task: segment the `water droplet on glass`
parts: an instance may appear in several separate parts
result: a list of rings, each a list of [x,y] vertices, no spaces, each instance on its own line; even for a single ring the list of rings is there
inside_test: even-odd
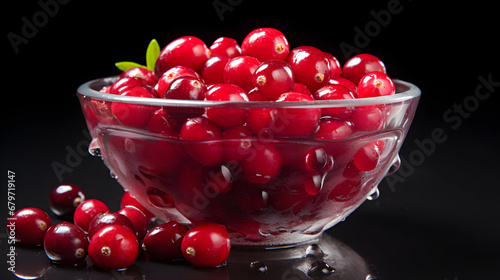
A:
[[[378,188],[378,185],[373,192],[366,198],[371,201],[376,199],[380,197],[380,192]]]
[[[329,275],[335,272],[335,269],[323,261],[317,261],[313,263],[312,263],[310,268],[308,270],[307,275],[315,279],[320,279]]]
[[[93,156],[99,157],[101,156],[101,152],[100,147],[99,147],[97,142],[95,138],[94,140],[92,140],[90,144],[88,149],[89,153]]]
[[[394,174],[400,167],[401,163],[401,160],[399,154],[398,154],[396,158],[395,158],[386,175],[387,176]]]
[[[321,248],[318,244],[313,244],[309,246],[308,246],[306,250],[306,257],[309,256],[321,257],[324,256],[324,253]]]
[[[251,262],[249,268],[253,271],[255,271],[262,274],[267,272],[268,270],[268,268],[263,262],[259,261],[253,261],[255,262]]]
[[[110,175],[113,179],[117,179],[118,177],[115,173],[111,171],[110,174]]]

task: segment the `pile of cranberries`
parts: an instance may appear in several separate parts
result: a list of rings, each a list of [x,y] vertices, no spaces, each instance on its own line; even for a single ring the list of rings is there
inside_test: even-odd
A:
[[[53,263],[78,266],[85,266],[87,255],[94,266],[104,269],[124,269],[134,264],[141,251],[153,258],[160,260],[180,260],[185,259],[196,266],[215,267],[223,265],[229,256],[230,248],[230,241],[225,226],[213,223],[206,223],[190,228],[175,221],[157,225],[148,230],[148,224],[153,216],[128,193],[124,193],[121,202],[121,209],[116,212],[111,212],[106,204],[96,199],[86,199],[80,188],[74,185],[67,184],[58,186],[51,191],[49,199],[50,207],[54,213],[62,218],[73,217],[73,223],[65,221],[52,225],[51,219],[48,214],[39,208],[29,207],[18,210],[10,219],[15,221],[15,240],[18,245],[35,246],[43,245],[47,256]]]

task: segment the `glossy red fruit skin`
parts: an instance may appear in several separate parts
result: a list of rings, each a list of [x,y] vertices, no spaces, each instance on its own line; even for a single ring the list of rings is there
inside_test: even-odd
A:
[[[110,94],[114,94],[119,95],[125,91],[126,90],[136,87],[141,87],[145,85],[145,81],[143,80],[130,77],[124,77],[119,79],[110,86],[107,90]]]
[[[380,157],[383,149],[384,143],[383,141],[373,141],[366,144],[357,151],[354,155],[353,162],[356,168],[361,171],[370,171],[374,169],[379,162]]]
[[[127,227],[117,224],[113,224],[102,228],[95,233],[89,244],[88,255],[94,266],[104,269],[124,269],[134,264],[139,252],[139,245],[135,233]]]
[[[133,206],[137,208],[143,212],[146,215],[147,219],[151,219],[155,217],[155,215],[153,214],[141,204],[133,197],[131,196],[129,192],[124,192],[124,193],[122,196],[120,203],[120,207],[123,208],[128,205]]]
[[[180,131],[180,139],[187,142],[192,142],[185,145],[188,152],[195,160],[206,166],[211,166],[216,164],[221,161],[223,154],[221,141],[222,137],[221,132],[217,125],[205,117],[196,117],[185,122]]]
[[[155,86],[158,81],[158,77],[150,70],[146,68],[142,67],[135,67],[130,69],[123,72],[120,76],[120,78],[130,77],[131,78],[142,80],[145,85],[154,86]]]
[[[213,43],[210,47],[211,54],[212,56],[217,55],[226,57],[231,58],[242,55],[241,54],[241,49],[239,45],[236,40],[231,38],[225,37],[221,37],[216,40]]]
[[[212,55],[211,59],[208,59],[203,68],[201,72],[201,75],[205,83],[208,84],[224,83],[224,71],[225,67],[231,58],[224,56],[216,55]]]
[[[109,208],[104,203],[99,200],[95,199],[88,199],[79,205],[75,211],[74,216],[74,223],[81,228],[86,232],[88,232],[90,223],[95,216],[100,213],[104,213],[109,211]]]
[[[252,80],[253,85],[259,88],[261,93],[269,100],[276,100],[282,93],[289,92],[294,88],[295,78],[291,68],[286,62],[279,60],[269,60],[262,63],[256,70],[253,75]]]
[[[349,119],[354,125],[358,131],[374,131],[383,128],[384,124],[384,115],[381,109],[377,107],[372,106],[370,107],[359,107],[350,115]]]
[[[282,159],[279,151],[272,143],[258,142],[251,148],[250,155],[241,161],[242,175],[244,179],[252,183],[267,183],[278,175],[281,171]]]
[[[329,61],[330,69],[330,78],[339,77],[341,74],[341,67],[340,63],[336,57],[331,54],[327,52],[323,52],[326,57]]]
[[[115,118],[122,124],[126,126],[137,128],[144,128],[147,124],[151,115],[159,108],[154,106],[146,105],[131,104],[127,103],[113,102],[111,106],[111,111]],[[135,88],[128,89],[122,92],[121,96],[141,97],[150,98],[156,98],[153,94],[144,88],[142,87],[133,87]]]
[[[333,119],[322,119],[319,123],[319,129],[315,132],[314,137],[321,140],[340,140],[345,139],[352,135],[355,131],[352,122]]]
[[[212,121],[220,127],[225,128],[231,127],[242,124],[245,122],[247,114],[247,109],[227,108],[206,108],[206,117]],[[226,101],[245,102],[249,101],[246,92],[239,86],[232,84],[215,84],[207,91],[206,98],[207,101]]]
[[[357,97],[357,84],[355,84],[349,80],[341,77],[331,77],[328,84],[333,85],[341,85],[347,88],[356,95],[354,96]]]
[[[162,108],[154,112],[150,118],[147,125],[147,130],[151,132],[166,135],[175,135],[177,132],[177,126],[178,126],[175,122],[166,111]]]
[[[37,246],[42,244],[46,231],[52,226],[52,222],[47,213],[40,209],[35,207],[27,207],[17,210],[8,220],[6,229],[9,237],[14,240],[16,244],[30,246]],[[14,224],[14,227],[8,226]]]
[[[182,253],[181,246],[182,240],[189,229],[185,226],[175,221],[169,221],[169,222],[161,224],[152,228],[143,239],[142,248],[152,257],[158,260],[178,260],[184,258]]]
[[[210,51],[204,42],[198,38],[193,36],[184,36],[170,42],[160,53],[155,65],[155,75],[160,76],[165,72],[171,68],[179,65],[188,67],[199,73],[205,63],[210,57]]]
[[[329,60],[322,51],[310,46],[303,46],[292,49],[285,60],[292,70],[295,75],[296,82],[303,83],[310,91],[314,92],[327,84],[330,79],[331,72]]]
[[[384,63],[378,58],[370,54],[362,53],[364,54],[359,54],[351,58],[343,65],[341,77],[345,78],[351,81],[357,85],[360,81],[363,76],[369,72],[378,71],[386,73],[386,69]]]
[[[311,91],[303,84],[301,83],[294,83],[294,85],[292,91],[294,92],[298,92],[303,93],[307,95],[312,95]]]
[[[238,162],[248,157],[251,153],[251,149],[253,145],[254,137],[252,131],[245,125],[240,125],[238,126],[232,127],[224,130],[222,138],[223,140],[224,156],[224,160],[229,162],[230,161]]]
[[[391,95],[395,94],[395,86],[391,78],[382,72],[374,71],[376,72],[371,72],[363,76],[359,82],[357,92],[358,98],[376,97],[381,96]]]
[[[280,108],[276,110],[276,114],[274,119],[272,131],[279,136],[304,136],[309,135],[315,132],[318,126],[318,123],[321,116],[321,108]],[[288,92],[282,94],[275,102],[296,102],[311,101],[315,100],[310,95],[294,92]]]
[[[131,220],[127,217],[121,214],[113,212],[107,212],[103,213],[98,213],[91,221],[89,225],[88,234],[90,240],[98,230],[106,226],[114,224],[118,224],[123,225],[127,227],[136,233],[135,227]]]
[[[84,263],[88,250],[88,239],[86,234],[80,227],[68,222],[62,222],[51,226],[47,232],[46,232],[43,243],[46,254],[53,262],[60,264],[78,265]]]
[[[191,77],[201,81],[201,76],[191,68],[184,66],[174,66],[161,75],[156,85],[155,84],[155,89],[157,93],[160,98],[164,98],[165,93],[169,88],[171,83],[178,78],[183,77]]]
[[[206,91],[206,87],[204,83],[198,79],[191,77],[180,77],[173,81],[170,85],[168,89],[165,93],[163,98],[166,99],[196,100],[204,100]]]
[[[252,78],[254,73],[261,63],[258,59],[248,56],[239,56],[230,60],[226,65],[224,71],[224,82],[234,84],[239,86],[247,92],[253,88]]]
[[[71,184],[62,184],[52,189],[49,195],[49,204],[51,209],[56,215],[64,217],[72,217],[75,210],[85,199],[83,192],[78,186]]]
[[[341,85],[328,85],[321,88],[314,93],[314,99],[319,100],[346,100],[355,99],[355,94],[347,88]],[[322,115],[327,116],[339,118],[345,118],[349,116],[355,108],[343,107],[336,107],[338,108],[332,107],[334,108],[322,108]]]
[[[224,225],[212,223],[205,223],[196,226],[190,229],[183,238],[181,246],[182,252],[185,258],[191,263],[197,266],[206,267],[217,267],[224,264],[228,257],[230,252],[231,245],[228,233]]]
[[[146,216],[141,210],[134,206],[128,205],[127,205],[116,212],[125,216],[131,220],[134,225],[137,235],[139,239],[143,239],[147,232],[147,229],[148,221]]]
[[[280,60],[284,60],[287,56],[289,52],[289,45],[288,41],[284,35],[280,31],[273,28],[259,28],[250,32],[245,38],[241,46],[242,55],[254,57],[263,62],[269,60],[275,59]]]

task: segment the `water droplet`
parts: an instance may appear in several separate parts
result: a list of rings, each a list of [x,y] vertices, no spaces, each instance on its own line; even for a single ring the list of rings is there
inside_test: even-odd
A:
[[[371,201],[376,199],[380,197],[380,192],[378,188],[378,185],[373,192],[366,198]]]
[[[313,263],[312,263],[310,268],[308,270],[307,275],[315,279],[320,279],[329,275],[335,272],[335,269],[323,261],[317,261]]]
[[[309,256],[321,257],[324,256],[324,253],[321,248],[318,244],[313,244],[309,246],[308,246],[306,250],[306,257]]]
[[[394,160],[386,175],[387,176],[394,174],[400,167],[401,163],[401,160],[399,154],[398,154],[396,158]]]
[[[89,153],[93,156],[100,157],[101,155],[101,151],[99,145],[98,147],[97,139],[93,139],[90,144],[88,149]]]
[[[252,271],[255,271],[261,274],[263,274],[267,272],[268,270],[268,268],[263,262],[259,261],[255,261],[250,263],[250,266],[249,266]]]
[[[115,173],[111,171],[110,174],[110,175],[113,179],[117,179],[118,177]]]

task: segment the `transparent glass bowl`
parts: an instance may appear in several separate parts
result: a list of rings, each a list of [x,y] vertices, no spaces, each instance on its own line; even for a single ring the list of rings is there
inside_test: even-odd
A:
[[[364,201],[378,194],[377,185],[388,172],[394,172],[399,166],[398,153],[412,121],[421,91],[411,83],[395,80],[397,94],[390,96],[349,100],[298,102],[230,102],[173,100],[122,96],[98,92],[102,87],[111,85],[118,77],[108,77],[87,82],[78,88],[78,94],[86,121],[93,139],[89,148],[91,154],[101,156],[111,173],[125,189],[157,217],[166,221],[172,219],[188,225],[209,222],[221,223],[227,227],[233,245],[274,247],[302,244],[315,239],[325,230],[342,221]],[[285,131],[293,131],[293,125],[299,125],[311,110],[335,110],[340,118],[321,117],[320,121],[347,123],[351,131],[345,133],[345,126],[324,126],[322,134],[315,133],[304,136],[295,136],[280,132],[281,126],[272,126],[243,139],[228,137],[219,140],[195,142],[181,140],[178,134],[151,133],[146,127],[128,127],[120,123],[111,110],[113,103],[124,103],[168,111],[181,124],[186,119],[204,114],[207,109],[240,110],[249,114],[253,111],[268,111],[272,121],[284,116]],[[205,152],[204,157],[212,160],[200,160],[200,149]],[[223,136],[227,129],[221,128]]]

